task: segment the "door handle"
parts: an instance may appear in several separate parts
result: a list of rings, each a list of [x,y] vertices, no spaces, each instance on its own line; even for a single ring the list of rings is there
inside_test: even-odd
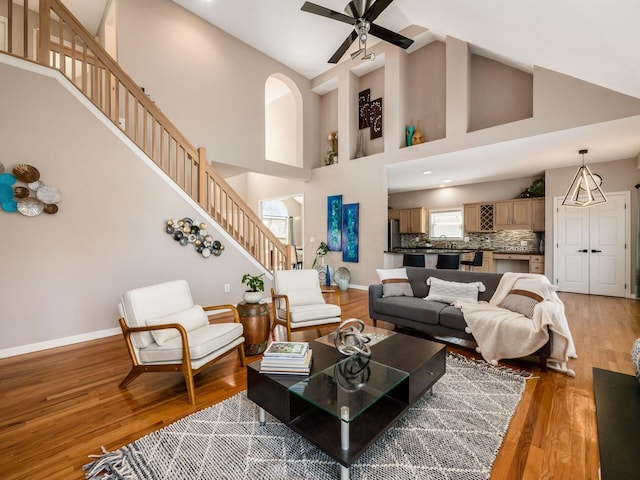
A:
[[[583,253],[588,253],[588,249],[581,249],[583,250],[578,250],[578,252]]]
[[[591,253],[600,253],[603,251],[599,250],[593,249],[592,248]]]

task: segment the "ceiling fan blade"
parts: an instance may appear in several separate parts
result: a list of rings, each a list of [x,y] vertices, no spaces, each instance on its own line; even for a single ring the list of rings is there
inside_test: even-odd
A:
[[[373,22],[394,0],[376,0],[365,13],[364,16],[368,21]]]
[[[370,27],[369,33],[374,36],[380,39],[404,49],[406,49],[411,46],[414,41],[404,36],[372,23]]]
[[[346,23],[352,25],[355,23],[355,19],[346,15],[315,4],[307,1],[303,5],[300,10],[329,18]]]
[[[328,63],[336,64],[341,58],[358,36],[358,34],[354,29],[349,36],[345,40],[330,59]]]

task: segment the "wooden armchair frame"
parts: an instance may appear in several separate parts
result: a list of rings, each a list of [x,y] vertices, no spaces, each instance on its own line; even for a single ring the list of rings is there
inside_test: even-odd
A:
[[[327,325],[331,325],[331,323],[301,327],[291,326],[291,320],[289,299],[286,294],[276,294],[274,288],[271,286],[271,292],[273,315],[273,323],[271,329],[271,335],[274,341],[275,339],[274,329],[277,325],[281,325],[285,327],[287,332],[287,341],[291,341],[291,334],[293,330],[304,330],[317,329],[318,336],[321,336],[321,328]],[[340,307],[340,294],[338,289],[326,289],[322,288],[321,291],[324,296],[332,294],[335,295],[335,304]],[[277,300],[284,300],[285,302],[286,319],[282,319],[278,317],[277,309]],[[337,324],[341,323],[342,315],[342,311],[338,318],[340,318],[340,322],[336,322]]]
[[[244,350],[244,342],[234,348],[215,358],[196,369],[192,368],[187,331],[181,324],[175,323],[161,325],[141,327],[129,327],[122,316],[119,321],[131,361],[133,365],[130,371],[120,384],[118,388],[124,388],[141,374],[147,372],[182,372],[184,376],[190,404],[196,405],[194,376],[235,350],[238,350],[242,367],[246,365]],[[182,363],[152,364],[141,364],[138,360],[131,337],[133,333],[167,329],[178,329],[182,343]],[[210,306],[202,307],[205,312],[224,310],[230,310],[234,316],[234,323],[241,323],[239,315],[235,306],[229,305]],[[216,323],[213,319],[209,318],[209,323]]]

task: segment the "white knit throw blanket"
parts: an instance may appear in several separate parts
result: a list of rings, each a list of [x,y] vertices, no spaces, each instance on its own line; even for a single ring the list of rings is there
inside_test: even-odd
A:
[[[545,275],[509,272],[504,274],[494,294],[489,302],[469,303],[455,303],[454,305],[461,309],[468,327],[466,331],[473,335],[478,345],[477,349],[486,361],[496,365],[499,359],[510,358],[518,358],[532,354],[548,342],[550,331],[553,336],[551,355],[547,362],[549,368],[563,372],[571,376],[575,376],[575,372],[567,366],[568,358],[577,358],[576,350],[564,311],[564,305],[555,291],[545,300],[535,306],[532,320],[521,314],[498,307],[500,303],[512,289],[515,282],[521,278],[533,279],[551,285]]]

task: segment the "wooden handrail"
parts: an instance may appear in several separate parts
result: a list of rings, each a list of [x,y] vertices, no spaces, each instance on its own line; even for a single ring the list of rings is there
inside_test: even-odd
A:
[[[188,140],[134,81],[127,74],[59,0],[39,0],[39,11],[37,45],[32,46],[40,64],[59,70],[154,162],[189,195],[203,207],[219,225],[223,228],[268,271],[291,268],[294,259],[288,258],[288,250],[263,223],[258,216],[207,161],[204,148],[197,149]],[[28,18],[23,19],[25,35],[22,56],[28,59]],[[13,1],[9,0],[9,33],[14,20]],[[9,42],[8,53],[18,54]]]

